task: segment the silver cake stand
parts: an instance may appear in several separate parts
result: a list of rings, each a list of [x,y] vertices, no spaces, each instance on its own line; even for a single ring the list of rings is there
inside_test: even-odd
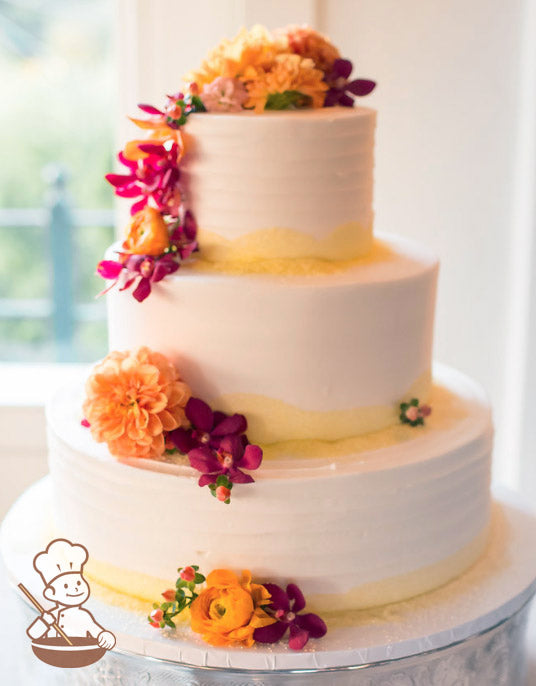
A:
[[[109,603],[95,588],[87,606],[102,625],[116,633],[117,647],[94,665],[78,669],[59,669],[43,664],[34,657],[24,630],[35,618],[35,611],[21,598],[17,605],[17,628],[24,669],[20,683],[86,685],[186,684],[196,686],[292,685],[367,686],[525,686],[525,633],[530,602],[536,590],[536,519],[518,497],[501,491],[497,496],[490,544],[484,557],[465,574],[442,588],[411,600],[375,609],[328,618],[329,632],[321,641],[311,641],[304,652],[292,652],[282,645],[245,649],[226,650],[209,647],[185,629],[166,635],[146,624],[145,612]],[[12,508],[2,525],[0,545],[9,580],[14,586],[21,581],[41,600],[41,583],[32,566],[32,558],[53,537],[50,517],[51,487],[47,478],[28,489]],[[34,513],[41,513],[37,525]]]

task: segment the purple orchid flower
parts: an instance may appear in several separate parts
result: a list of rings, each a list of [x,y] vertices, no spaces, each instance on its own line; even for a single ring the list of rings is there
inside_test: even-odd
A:
[[[151,143],[138,144],[139,149],[147,155],[139,160],[127,159],[121,151],[117,159],[130,170],[128,174],[118,174],[110,173],[105,176],[109,183],[114,186],[116,195],[128,198],[135,198],[141,195],[141,199],[133,204],[131,208],[132,215],[143,209],[151,198],[155,207],[164,214],[168,214],[174,217],[178,216],[181,203],[179,184],[180,174],[178,161],[179,157],[179,146],[175,142],[171,146]]]
[[[353,96],[364,96],[369,94],[374,89],[376,84],[374,81],[363,79],[348,80],[352,71],[353,66],[351,60],[338,58],[334,62],[332,68],[326,75],[325,79],[329,87],[325,97],[324,106],[329,107],[337,105],[351,107],[355,104]]]
[[[196,240],[197,232],[197,223],[192,212],[188,209],[184,214],[183,220],[172,226],[170,238],[171,245],[175,248],[183,261],[192,255],[192,253],[198,251],[198,245]]]
[[[185,410],[186,417],[192,425],[190,429],[179,428],[169,433],[169,437],[180,452],[187,454],[194,449],[206,447],[217,451],[223,438],[227,436],[243,434],[247,428],[247,420],[242,414],[236,414],[229,416],[219,411],[213,412],[207,403],[198,398],[191,397],[186,405]]]
[[[255,629],[253,636],[255,641],[262,643],[275,643],[282,639],[288,628],[289,632],[288,646],[294,650],[302,650],[310,638],[319,638],[325,635],[327,631],[327,627],[324,621],[317,615],[312,613],[298,614],[304,609],[306,604],[304,596],[298,586],[294,584],[287,585],[286,592],[276,584],[265,582],[264,586],[271,596],[271,603],[263,608],[269,613],[273,615],[278,621],[270,625]]]
[[[199,479],[199,486],[214,484],[218,481],[218,477],[223,476],[232,484],[244,484],[254,482],[253,476],[245,473],[241,469],[254,470],[260,466],[262,459],[262,449],[258,446],[247,443],[247,438],[243,435],[232,434],[223,437],[217,450],[213,450],[206,445],[189,451],[188,456],[191,466],[202,473]]]
[[[97,265],[97,272],[101,277],[114,281],[98,295],[103,295],[121,281],[120,290],[126,290],[137,283],[131,295],[140,303],[147,298],[151,291],[151,285],[160,281],[166,276],[178,270],[180,265],[175,256],[171,253],[157,258],[145,255],[123,255],[122,261],[104,260]]]

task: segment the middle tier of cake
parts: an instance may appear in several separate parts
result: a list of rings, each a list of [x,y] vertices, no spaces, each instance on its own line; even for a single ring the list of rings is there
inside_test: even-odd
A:
[[[425,403],[430,393],[433,328],[438,263],[434,256],[413,242],[390,236],[377,241],[368,257],[337,263],[314,260],[293,260],[244,263],[210,264],[199,261],[154,286],[150,298],[139,304],[127,291],[112,290],[108,295],[110,350],[132,350],[143,345],[166,355],[174,362],[194,393],[222,412],[246,414],[250,441],[263,444],[300,439],[337,440],[381,429],[397,422],[400,402],[415,397]]]

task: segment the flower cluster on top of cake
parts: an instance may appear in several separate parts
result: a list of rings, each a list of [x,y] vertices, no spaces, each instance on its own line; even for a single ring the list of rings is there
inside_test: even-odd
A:
[[[293,650],[302,650],[311,638],[320,638],[328,632],[325,622],[315,613],[302,613],[306,605],[304,595],[296,584],[288,584],[285,590],[273,583],[253,583],[251,571],[244,570],[240,579],[234,572],[224,569],[213,570],[206,578],[199,571],[199,566],[194,565],[178,569],[179,575],[174,588],[162,592],[165,602],[153,604],[153,609],[148,616],[149,623],[156,628],[175,628],[174,618],[186,610],[190,610],[190,626],[194,632],[200,634],[205,642],[215,646],[235,647],[240,646],[250,647],[257,643],[277,643],[289,632],[288,646]],[[206,587],[200,591],[197,587],[206,582]]]
[[[181,378],[177,369],[165,356],[146,347],[134,351],[112,352],[96,365],[86,384],[86,397],[83,404],[84,419],[81,424],[90,429],[94,441],[106,443],[111,454],[119,459],[140,458],[163,460],[178,452],[187,457],[192,468],[200,472],[199,487],[208,486],[211,493],[217,500],[229,504],[234,484],[254,483],[254,478],[247,472],[259,469],[263,455],[261,447],[250,444],[246,434],[248,420],[241,414],[227,415],[222,412],[214,411],[201,399],[192,397],[191,390]]]
[[[355,97],[369,94],[375,88],[375,82],[367,79],[350,79],[353,63],[341,57],[339,51],[328,39],[309,27],[291,26],[271,32],[261,26],[255,26],[250,30],[242,29],[234,39],[221,41],[209,54],[198,70],[190,73],[183,91],[169,96],[162,110],[146,103],[138,106],[149,119],[130,118],[132,122],[146,132],[146,138],[129,141],[118,155],[119,162],[126,168],[126,173],[110,173],[105,176],[118,196],[134,200],[131,209],[132,219],[124,242],[115,260],[104,260],[99,263],[96,273],[112,282],[102,293],[117,285],[122,291],[132,288],[132,295],[141,303],[151,293],[152,285],[178,270],[183,262],[200,249],[196,240],[197,226],[191,210],[187,208],[186,194],[181,181],[181,163],[185,150],[181,130],[193,112],[228,112],[278,110],[329,107],[336,105],[352,107]]]

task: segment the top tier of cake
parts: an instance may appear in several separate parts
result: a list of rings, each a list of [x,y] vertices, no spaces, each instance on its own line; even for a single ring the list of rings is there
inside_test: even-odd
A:
[[[334,107],[300,111],[227,114],[213,113],[192,115],[184,132],[187,153],[181,167],[181,175],[188,194],[188,203],[197,218],[203,258],[211,261],[286,258],[319,258],[330,260],[350,259],[367,254],[371,248],[373,216],[372,204],[373,182],[375,111],[367,108]]]

